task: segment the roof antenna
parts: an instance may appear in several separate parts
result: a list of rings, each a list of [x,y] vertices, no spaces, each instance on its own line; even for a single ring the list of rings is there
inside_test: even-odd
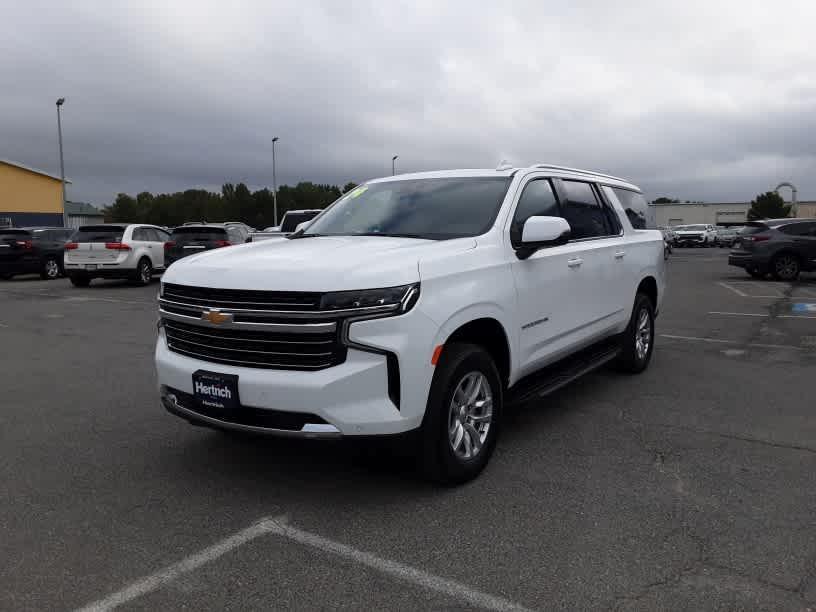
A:
[[[509,170],[513,168],[513,165],[508,162],[508,161],[504,159],[500,161],[500,162],[496,168],[496,171],[504,171]]]

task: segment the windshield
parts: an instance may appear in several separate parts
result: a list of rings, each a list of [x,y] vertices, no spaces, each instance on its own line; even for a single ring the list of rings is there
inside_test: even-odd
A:
[[[327,212],[314,222],[302,236],[323,235],[355,235],[400,236],[437,240],[480,235],[492,226],[510,181],[508,177],[458,177],[453,178],[401,180],[367,184],[354,189],[333,204]]]
[[[681,231],[706,231],[706,225],[684,225],[682,226],[678,226],[674,229]]]

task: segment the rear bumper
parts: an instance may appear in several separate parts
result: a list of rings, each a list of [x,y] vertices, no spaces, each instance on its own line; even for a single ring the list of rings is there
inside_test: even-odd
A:
[[[120,279],[133,277],[136,273],[136,268],[128,268],[116,266],[105,266],[101,264],[99,268],[95,270],[86,270],[84,264],[73,264],[65,263],[64,268],[66,276],[80,276],[88,278],[97,278]]]
[[[752,253],[730,252],[728,260],[729,265],[739,267],[746,269],[752,269],[763,270],[767,268],[767,261],[757,257]]]

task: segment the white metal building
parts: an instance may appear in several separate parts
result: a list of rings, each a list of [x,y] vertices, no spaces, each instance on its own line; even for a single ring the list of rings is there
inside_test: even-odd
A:
[[[734,203],[679,203],[651,204],[657,226],[671,226],[685,224],[743,225],[747,220],[747,213],[751,206],[751,202],[736,202]],[[798,202],[797,217],[816,217],[816,202],[810,201]]]

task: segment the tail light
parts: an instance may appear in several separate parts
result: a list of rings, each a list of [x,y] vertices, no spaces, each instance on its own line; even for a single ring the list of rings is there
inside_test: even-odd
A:
[[[164,244],[164,249],[167,250],[168,250],[176,246],[176,242],[174,241],[166,241]]]
[[[744,240],[754,242],[761,242],[770,240],[771,236],[767,235],[760,234],[758,235],[748,236],[742,239]]]
[[[67,250],[74,250],[78,249],[78,243],[74,242],[70,242],[66,243],[64,248]]]
[[[215,244],[215,247],[222,247],[231,246],[231,242],[227,240],[216,240],[214,244]]]
[[[129,245],[119,242],[109,242],[105,244],[105,248],[110,250],[127,251],[131,250],[131,247]]]
[[[30,240],[24,240],[22,241],[17,241],[17,245],[21,247],[25,250],[29,250],[33,249],[33,242]]]

